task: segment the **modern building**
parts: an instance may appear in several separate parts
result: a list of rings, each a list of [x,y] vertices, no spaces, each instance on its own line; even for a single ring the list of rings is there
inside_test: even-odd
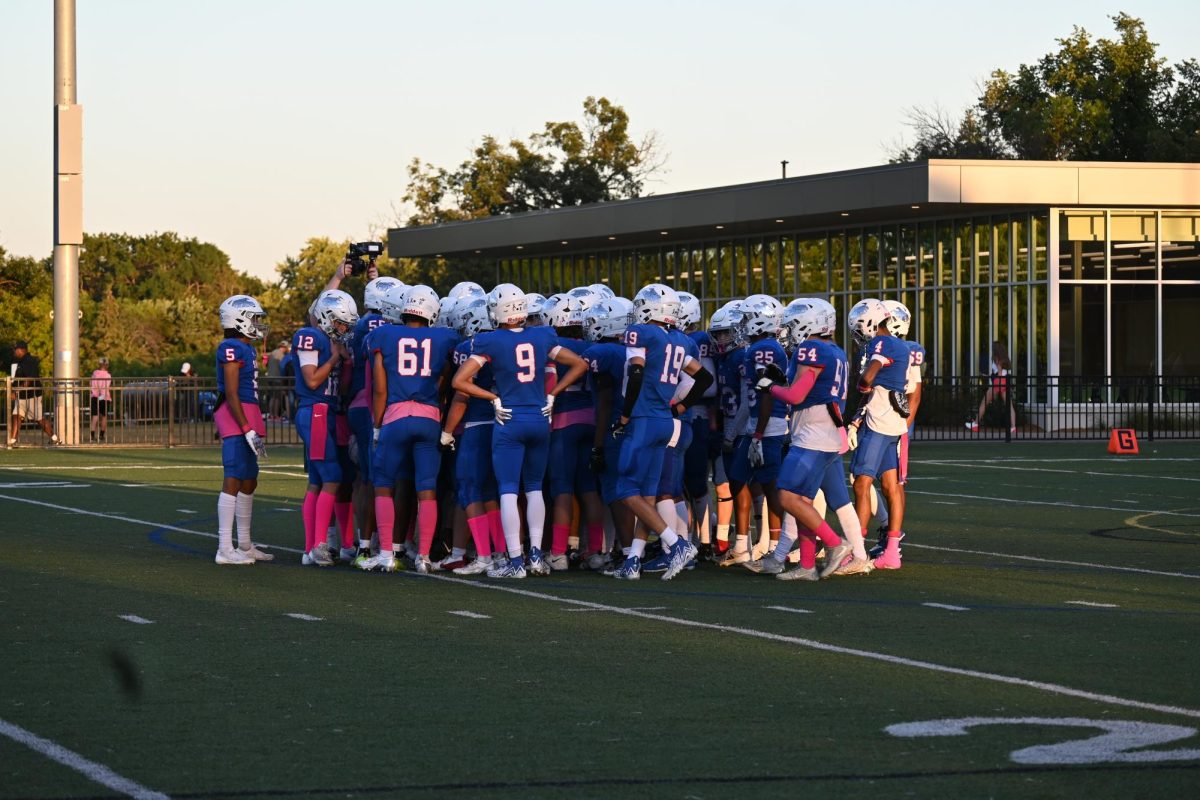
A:
[[[901,299],[914,313],[912,336],[926,345],[929,377],[950,379],[985,374],[993,341],[1005,343],[1017,374],[1028,376],[1200,376],[1200,349],[1189,334],[1200,319],[1200,164],[934,160],[926,163],[884,166],[430,226],[389,230],[389,255],[494,263],[496,278],[545,295],[600,281],[627,297],[648,282],[663,282],[699,295],[708,314],[725,301],[761,291],[786,301],[800,295],[831,299],[841,315],[862,297],[880,296]]]

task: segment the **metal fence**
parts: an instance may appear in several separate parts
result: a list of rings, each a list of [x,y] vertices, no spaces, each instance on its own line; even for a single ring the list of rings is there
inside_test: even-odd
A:
[[[1150,440],[1200,438],[1200,376],[1052,376],[1048,377],[1009,376],[1003,392],[988,378],[936,378],[925,381],[913,438],[929,440],[1041,440],[1106,439],[1114,428],[1134,428],[1139,438]],[[977,412],[990,387],[994,389],[981,417]],[[978,431],[971,431],[966,425],[973,420],[979,423]],[[1016,431],[1011,431],[1014,416]]]
[[[143,378],[112,377],[107,390],[107,400],[93,395],[90,377],[69,381],[50,379],[5,379],[2,388],[4,407],[4,441],[7,445],[16,435],[21,446],[49,445],[49,439],[32,416],[39,411],[62,441],[76,446],[159,447],[219,445],[212,417],[218,400],[216,378],[192,378],[172,376]],[[267,444],[294,444],[300,442],[291,421],[294,412],[293,379],[289,378],[259,378],[258,385],[260,403],[267,425]],[[20,430],[14,430],[14,414],[24,412]],[[71,427],[78,418],[78,430]]]
[[[1006,392],[996,392],[978,420],[979,431],[968,430],[966,423],[974,420],[991,382],[988,378],[936,378],[925,381],[913,439],[945,441],[995,441],[1105,439],[1113,428],[1132,428],[1145,440],[1200,438],[1200,376],[1178,377],[1148,376],[1122,377],[1009,377]],[[215,378],[164,377],[160,378],[112,378],[106,408],[94,401],[89,380],[6,379],[2,385],[4,441],[12,439],[14,409],[18,402],[40,398],[40,411],[63,441],[83,446],[160,447],[219,445],[212,418],[217,399]],[[295,407],[292,378],[259,378],[259,391],[269,444],[295,444],[299,441],[292,422]],[[33,419],[25,419],[18,436],[21,445],[47,445],[49,440]],[[65,423],[75,419],[78,407],[79,430],[67,430]],[[104,437],[100,437],[100,412],[107,410]],[[28,411],[39,410],[36,403],[23,406]],[[1015,414],[1016,433],[1009,429]]]

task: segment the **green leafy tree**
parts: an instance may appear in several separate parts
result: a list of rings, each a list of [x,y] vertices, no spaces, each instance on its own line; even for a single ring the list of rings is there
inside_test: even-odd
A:
[[[978,101],[957,123],[942,112],[914,109],[907,120],[916,137],[913,144],[893,148],[892,162],[920,161],[935,157],[1137,161],[1195,160],[1200,150],[1200,67],[1193,58],[1171,67],[1159,56],[1142,20],[1122,13],[1112,17],[1116,38],[1094,38],[1082,27],[1057,42],[1060,47],[1032,64],[1022,64],[1013,72],[998,68],[983,85]]]

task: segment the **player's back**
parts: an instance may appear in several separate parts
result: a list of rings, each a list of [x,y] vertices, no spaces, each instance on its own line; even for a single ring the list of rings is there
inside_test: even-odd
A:
[[[371,369],[368,346],[369,334],[386,323],[382,316],[376,312],[370,312],[359,318],[355,326],[351,346],[351,352],[353,360],[353,370],[350,383],[350,397],[354,397],[365,388],[367,371]]]
[[[890,335],[884,336],[880,335],[871,340],[866,349],[868,358],[867,365],[878,357],[882,358],[882,365],[873,382],[877,386],[896,391],[905,391],[911,354],[905,341]]]
[[[673,341],[668,330],[654,324],[637,324],[629,327],[625,335],[625,347],[640,350],[645,363],[641,388],[632,412],[632,417],[671,417],[670,402],[675,392],[687,354],[687,348],[677,341]]]
[[[384,370],[387,380],[387,400],[389,404],[411,401],[433,406],[439,406],[440,394],[439,378],[448,362],[459,337],[451,328],[411,327],[404,325],[386,325],[376,330],[371,337],[371,348],[382,355]]]
[[[798,344],[792,358],[788,372],[789,382],[794,380],[801,366],[807,366],[819,370],[817,378],[805,399],[795,406],[793,410],[800,410],[833,402],[837,403],[840,411],[844,412],[846,403],[849,366],[848,358],[842,348],[831,340],[809,338]]]
[[[717,366],[717,382],[719,395],[718,399],[721,411],[727,420],[732,420],[739,410],[743,396],[741,370],[745,351],[744,347],[738,347],[722,355]]]
[[[558,395],[554,408],[555,415],[566,412],[588,409],[593,406],[586,375]],[[558,337],[556,344],[580,356],[590,348],[591,344],[585,340],[566,337]],[[560,381],[570,369],[566,366],[556,363],[557,377]]]
[[[583,358],[589,363],[589,378],[593,386],[592,398],[594,403],[598,403],[598,376],[605,375],[611,378],[612,406],[609,420],[597,420],[598,424],[611,424],[617,422],[622,411],[625,379],[626,352],[623,344],[612,342],[599,342],[591,345],[583,354]]]
[[[557,347],[557,335],[552,328],[541,326],[532,328],[510,329],[503,328],[478,334],[473,341],[472,356],[491,364],[495,386],[494,392],[499,395],[504,405],[513,411],[514,416],[541,416],[541,409],[545,404],[544,371],[551,354]]]
[[[775,365],[786,371],[787,357],[782,347],[776,339],[768,336],[748,345],[744,357],[743,375],[747,386],[752,389],[747,394],[750,416],[748,425],[756,425],[758,406],[762,395],[752,390],[762,371],[770,365]],[[780,419],[786,418],[788,409],[787,404],[778,400],[772,400],[771,417]]]
[[[253,347],[241,339],[229,338],[223,340],[218,346],[216,352],[217,378],[217,387],[219,392],[224,394],[226,390],[224,368],[225,363],[238,363],[238,399],[243,403],[258,403],[257,380],[258,374],[256,353]]]

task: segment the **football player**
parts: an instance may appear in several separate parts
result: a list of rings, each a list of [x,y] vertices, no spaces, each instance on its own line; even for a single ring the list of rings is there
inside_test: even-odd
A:
[[[858,413],[847,430],[851,447],[855,449],[850,468],[854,481],[855,503],[864,537],[871,514],[872,487],[876,478],[881,482],[890,512],[887,540],[883,554],[873,561],[876,569],[899,569],[901,565],[899,548],[904,510],[903,495],[898,479],[898,447],[900,436],[906,432],[910,413],[906,391],[910,352],[904,342],[891,334],[887,326],[888,310],[880,300],[869,299],[858,302],[846,317],[853,336],[866,353],[867,364],[859,378],[858,391],[865,396]]]
[[[549,421],[557,396],[583,376],[587,365],[571,351],[558,345],[555,331],[549,327],[524,328],[528,307],[525,294],[513,284],[500,284],[488,294],[489,315],[496,330],[478,334],[473,343],[471,358],[456,371],[452,386],[461,393],[491,402],[498,428],[493,431],[492,462],[499,486],[502,521],[509,558],[506,564],[495,564],[487,573],[490,578],[524,578],[526,574],[523,557],[518,491],[524,488],[530,545],[530,573],[543,576],[551,572],[541,550],[545,523],[545,503],[542,491],[549,450]],[[549,392],[545,392],[545,370],[550,360],[568,366],[568,371]],[[491,391],[475,384],[474,377],[488,363],[492,366],[494,387]]]
[[[625,393],[621,415],[613,435],[628,435],[620,456],[617,498],[624,501],[641,524],[632,544],[630,555],[615,574],[620,579],[639,579],[648,528],[657,532],[664,547],[670,551],[670,563],[662,580],[671,580],[696,556],[698,550],[685,538],[681,538],[662,518],[654,505],[666,450],[679,437],[681,424],[674,416],[700,401],[712,378],[680,343],[672,341],[668,329],[677,323],[680,309],[677,293],[663,284],[651,284],[639,291],[633,302],[633,323],[625,333],[626,358]],[[672,401],[682,373],[690,375],[695,381],[691,393],[673,408]]]
[[[709,478],[712,468],[710,439],[720,439],[715,427],[717,419],[713,409],[716,403],[717,385],[715,380],[704,393],[703,400],[692,407],[692,441],[684,456],[684,489],[691,506],[691,515],[698,539],[701,559],[708,560],[712,556]],[[695,342],[701,367],[711,375],[716,376],[716,350],[710,333],[700,327],[702,312],[698,298],[688,292],[680,292],[682,308],[681,323],[684,331]]]
[[[342,475],[334,434],[335,423],[332,407],[339,395],[338,382],[343,362],[350,357],[345,344],[358,320],[357,304],[349,294],[337,289],[323,291],[309,309],[309,325],[293,334],[292,349],[296,360],[295,389],[298,406],[295,423],[304,446],[309,482],[302,509],[305,532],[305,552],[301,563],[329,567],[334,562],[324,535],[334,515],[334,507]]]
[[[432,571],[429,555],[437,525],[437,481],[440,464],[441,404],[442,389],[453,370],[451,355],[460,338],[453,329],[434,326],[441,310],[437,293],[425,285],[404,288],[394,287],[383,299],[382,315],[391,323],[376,329],[368,339],[372,360],[372,409],[375,445],[372,470],[375,493],[375,507],[381,554],[361,564],[364,570],[394,571],[396,567],[393,551],[396,508],[393,499],[396,482],[402,483],[402,497],[407,499],[415,489],[417,503],[418,554],[415,560],[415,571],[423,574]],[[402,513],[409,510],[402,500]],[[407,520],[409,513],[398,515]]]
[[[217,504],[218,520],[218,548],[214,561],[220,565],[250,565],[257,561],[271,561],[275,556],[263,552],[254,545],[251,536],[253,494],[257,486],[258,460],[266,456],[265,441],[266,430],[258,402],[257,382],[258,376],[256,351],[250,342],[262,340],[267,332],[264,309],[253,297],[237,294],[225,300],[218,310],[224,337],[216,349],[218,402],[214,414],[214,421],[222,441],[223,483]],[[232,538],[236,518],[239,545],[234,549]]]
[[[731,301],[713,314],[709,326],[709,332],[716,350],[716,377],[718,400],[715,410],[718,418],[717,438],[722,446],[714,459],[713,482],[717,498],[716,542],[712,554],[714,560],[727,555],[729,550],[729,531],[733,518],[734,504],[727,477],[737,436],[737,415],[744,398],[740,373],[744,348],[739,335],[740,314],[737,310],[738,301]],[[746,552],[744,539],[742,553]]]

